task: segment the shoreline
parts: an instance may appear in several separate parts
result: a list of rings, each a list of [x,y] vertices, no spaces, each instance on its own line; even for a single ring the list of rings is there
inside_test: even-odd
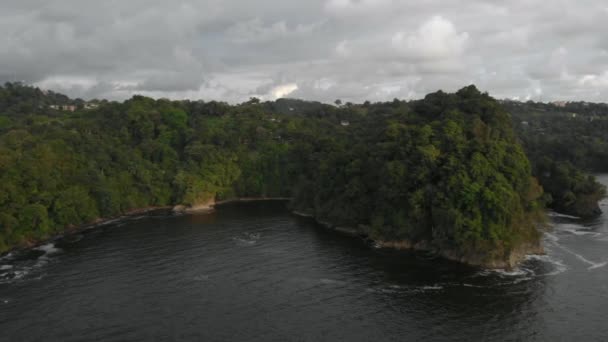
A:
[[[472,267],[478,267],[486,269],[500,269],[511,270],[515,268],[529,255],[545,255],[544,247],[541,240],[537,244],[525,242],[521,244],[509,252],[505,259],[500,259],[488,260],[482,255],[466,254],[453,249],[443,249],[437,246],[433,246],[429,241],[420,241],[415,243],[407,240],[387,241],[372,239],[364,230],[365,226],[361,225],[357,228],[336,226],[326,221],[319,220],[312,214],[296,210],[291,212],[292,214],[303,218],[312,219],[315,223],[324,228],[352,238],[359,238],[376,248],[402,251],[425,252],[431,253],[438,257]]]
[[[213,212],[217,208],[215,207],[235,203],[248,202],[271,201],[289,201],[293,198],[287,197],[238,197],[236,198],[228,199],[219,201],[211,200],[202,203],[189,206],[183,205],[176,205],[172,207],[172,212],[179,214],[196,214]]]
[[[64,227],[63,231],[58,233],[52,234],[48,237],[43,239],[35,239],[26,241],[24,244],[13,247],[4,252],[0,253],[0,259],[12,253],[33,249],[37,248],[46,244],[55,242],[67,236],[78,234],[104,226],[113,223],[117,223],[134,216],[149,214],[158,211],[168,211],[174,214],[201,214],[215,212],[215,207],[232,203],[243,202],[268,201],[288,201],[292,198],[284,197],[242,197],[209,203],[203,206],[191,208],[181,205],[157,206],[153,206],[131,209],[119,215],[103,218],[97,218],[90,222],[71,226]],[[175,210],[179,207],[183,207],[185,210]]]
[[[37,248],[46,244],[55,242],[67,236],[81,233],[98,228],[102,226],[121,221],[129,218],[135,216],[148,214],[156,211],[169,210],[173,207],[171,206],[152,206],[148,207],[136,208],[129,210],[122,214],[116,216],[104,218],[97,218],[91,222],[78,225],[68,226],[61,232],[50,235],[48,238],[30,240],[26,241],[24,245],[20,245],[10,248],[6,251],[0,254],[0,258],[4,257],[12,253]]]
[[[416,243],[407,240],[393,241],[387,241],[372,239],[365,231],[365,226],[361,225],[356,228],[337,226],[330,222],[317,219],[313,214],[297,210],[288,209],[289,213],[298,217],[312,220],[321,227],[352,238],[358,238],[375,247],[394,250],[421,252],[428,252],[444,259],[460,263],[469,266],[491,269],[513,269],[528,255],[545,255],[544,248],[541,241],[536,245],[529,243],[523,243],[511,251],[507,259],[503,260],[493,260],[487,261],[479,255],[466,255],[452,249],[442,249],[436,246],[432,246],[428,241],[420,241]],[[28,241],[25,246],[17,246],[0,254],[0,258],[12,253],[36,248],[48,243],[55,242],[65,237],[95,229],[105,225],[121,221],[137,215],[146,215],[158,211],[168,211],[175,215],[191,215],[211,213],[215,211],[217,207],[234,203],[273,201],[288,201],[292,199],[287,197],[243,197],[217,201],[213,201],[193,207],[187,207],[183,205],[136,208],[117,216],[106,218],[99,218],[89,223],[71,227],[66,227],[64,231],[44,239]]]

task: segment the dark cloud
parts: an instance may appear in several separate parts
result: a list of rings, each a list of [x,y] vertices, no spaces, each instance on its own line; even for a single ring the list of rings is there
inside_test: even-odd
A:
[[[339,98],[345,101],[381,100],[418,97],[437,88],[449,91],[473,82],[496,96],[524,99],[577,99],[605,102],[608,89],[608,41],[603,33],[608,30],[608,5],[599,0],[504,0],[436,0],[414,1],[382,0],[316,0],[302,1],[186,0],[168,1],[154,0],[60,1],[22,0],[0,2],[0,81],[23,81],[85,98],[102,97],[121,99],[137,93],[159,97],[215,99],[237,102],[256,96],[269,100],[282,95],[329,102]]]

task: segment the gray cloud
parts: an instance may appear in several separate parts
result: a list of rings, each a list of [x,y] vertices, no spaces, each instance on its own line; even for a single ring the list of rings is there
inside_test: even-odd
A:
[[[522,99],[607,101],[608,91],[608,41],[603,33],[608,30],[608,6],[602,0],[562,0],[555,2],[536,0],[436,0],[414,1],[382,0],[258,0],[181,0],[169,2],[160,0],[100,1],[65,0],[59,1],[24,0],[0,2],[0,82],[18,80],[85,98],[102,97],[121,100],[137,93],[157,97],[214,99],[237,102],[256,96],[267,99],[286,96],[331,102],[336,98],[356,102],[418,97],[438,89],[450,91],[472,83],[496,96]]]

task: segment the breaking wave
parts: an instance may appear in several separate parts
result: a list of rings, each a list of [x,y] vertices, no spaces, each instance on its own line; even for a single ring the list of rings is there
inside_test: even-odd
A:
[[[236,242],[239,245],[243,245],[245,246],[252,245],[256,244],[261,237],[261,233],[244,233],[239,236],[233,237],[232,240]]]
[[[47,244],[39,246],[31,250],[17,253],[11,253],[0,259],[3,263],[0,267],[0,284],[13,282],[28,279],[38,279],[41,277],[31,277],[34,275],[38,274],[42,268],[51,262],[53,256],[62,252],[62,250],[53,243],[47,243]]]

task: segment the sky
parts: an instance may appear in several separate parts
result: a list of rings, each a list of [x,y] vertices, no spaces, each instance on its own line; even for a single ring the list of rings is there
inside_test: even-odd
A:
[[[608,3],[604,0],[227,0],[0,0],[0,82],[20,81],[85,99],[104,98],[119,100],[140,94],[157,98],[219,100],[236,103],[255,97],[267,100],[285,97],[332,102],[336,99],[354,102],[420,98],[435,90],[454,91],[470,83],[498,98],[541,101],[568,100],[608,102]]]

